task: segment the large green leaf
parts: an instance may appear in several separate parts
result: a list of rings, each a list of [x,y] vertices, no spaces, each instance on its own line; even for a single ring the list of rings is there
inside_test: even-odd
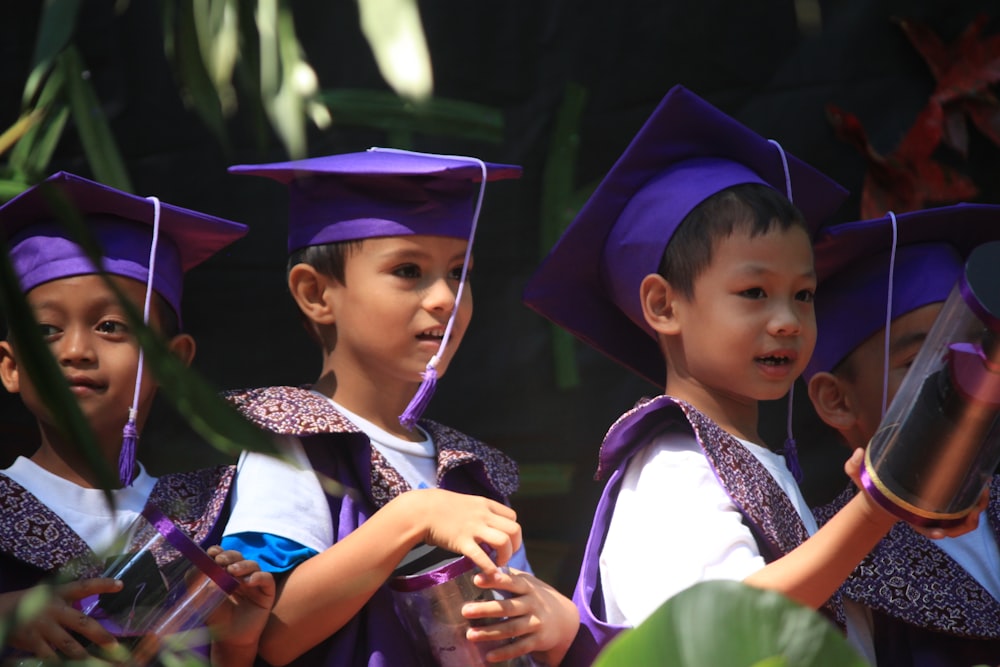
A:
[[[865,667],[866,663],[847,642],[837,627],[813,610],[792,601],[779,593],[758,589],[733,581],[711,581],[699,583],[671,598],[645,621],[635,628],[624,632],[611,642],[594,663],[595,667],[631,667],[637,665],[668,665],[672,667],[758,667],[763,665],[793,667]]]

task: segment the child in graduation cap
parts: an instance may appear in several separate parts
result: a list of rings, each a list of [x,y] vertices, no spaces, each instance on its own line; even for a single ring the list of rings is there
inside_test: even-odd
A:
[[[113,506],[77,444],[67,439],[65,425],[54,421],[36,381],[24,368],[17,339],[0,341],[0,378],[8,391],[19,394],[38,422],[40,446],[30,458],[20,457],[0,474],[0,610],[10,612],[30,587],[57,578],[73,582],[57,586],[55,598],[44,611],[14,629],[7,639],[8,648],[47,659],[81,659],[88,655],[80,641],[106,646],[115,640],[97,621],[84,615],[71,604],[89,596],[121,590],[121,582],[98,577],[105,565],[100,558],[141,512],[155,510],[169,517],[179,529],[203,545],[216,545],[220,540],[234,466],[153,477],[133,458],[136,434],[141,432],[156,390],[155,380],[143,366],[142,354],[119,299],[98,272],[103,270],[154,330],[166,337],[170,351],[189,364],[196,348],[193,338],[179,329],[182,274],[246,233],[244,225],[134,195],[61,171],[0,207],[0,222],[14,271],[41,331],[109,466],[120,468],[120,487],[109,490]],[[216,563],[243,581],[231,603],[229,626],[212,648],[212,663],[228,665],[250,664],[274,594],[273,578],[237,553],[210,548]],[[102,265],[99,270],[60,220],[56,198],[75,209],[100,248]]]
[[[639,624],[672,595],[702,580],[731,579],[779,592],[842,619],[837,587],[896,521],[865,494],[857,495],[819,532],[796,482],[793,442],[786,446],[785,457],[768,449],[758,431],[758,402],[786,396],[811,355],[816,333],[812,301],[816,285],[810,233],[841,202],[845,192],[827,178],[681,87],[675,87],[665,97],[525,287],[527,305],[663,389],[663,395],[641,402],[612,425],[602,444],[597,477],[608,479],[595,515],[574,597],[586,630],[574,645],[571,661],[585,663],[621,629]],[[851,459],[855,476],[861,460]]]
[[[519,177],[520,167],[486,163],[474,158],[375,149],[279,164],[232,167],[232,172],[270,177],[289,186],[288,286],[308,329],[322,350],[322,365],[311,388],[273,387],[230,393],[229,398],[251,421],[280,436],[289,455],[303,463],[300,469],[251,453],[242,460],[234,512],[223,544],[259,559],[264,567],[281,575],[273,617],[261,641],[261,656],[271,664],[404,666],[422,664],[394,607],[387,581],[409,552],[423,543],[466,556],[482,569],[478,583],[511,593],[511,599],[466,604],[461,613],[468,619],[507,619],[469,631],[470,641],[509,641],[487,655],[493,662],[531,653],[539,662],[558,663],[578,630],[578,616],[572,602],[529,573],[521,544],[521,530],[507,501],[519,483],[515,463],[502,453],[458,431],[420,417],[436,381],[447,370],[469,324],[473,305],[468,278],[472,241],[487,182]],[[310,468],[338,481],[348,491],[326,496]]]
[[[834,226],[824,231],[815,247],[820,296],[816,309],[818,338],[815,352],[805,371],[810,399],[820,418],[852,449],[866,448],[949,294],[961,277],[964,260],[978,244],[1000,239],[1000,206],[961,204]],[[899,522],[847,581],[842,589],[845,599],[867,607],[871,618],[876,664],[891,666],[966,666],[997,663],[1000,658],[1000,557],[996,537],[1000,524],[1000,485],[993,482],[985,515],[973,532],[932,541]],[[853,486],[827,507],[816,510],[821,522],[856,494]]]

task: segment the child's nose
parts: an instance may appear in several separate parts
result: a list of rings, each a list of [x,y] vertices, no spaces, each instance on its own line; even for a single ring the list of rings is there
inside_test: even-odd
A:
[[[795,307],[795,304],[788,304],[778,308],[771,321],[771,331],[773,335],[780,336],[790,336],[799,334],[801,332],[802,324],[801,318]]]
[[[454,306],[454,302],[457,294],[447,279],[441,278],[433,282],[429,287],[425,296],[425,307],[429,310],[450,313]]]
[[[92,361],[95,355],[90,336],[85,332],[76,328],[72,328],[64,331],[59,343],[57,351],[57,358],[62,365]]]

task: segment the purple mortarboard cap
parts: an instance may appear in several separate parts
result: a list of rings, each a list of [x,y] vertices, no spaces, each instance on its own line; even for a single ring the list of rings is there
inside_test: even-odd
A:
[[[893,223],[890,216],[836,225],[823,230],[814,247],[818,285],[815,311],[818,331],[816,347],[803,375],[807,381],[820,371],[831,371],[862,343],[885,327],[890,275],[890,260],[893,260],[891,321],[927,304],[945,301],[962,272],[964,261],[975,247],[987,241],[1000,239],[1000,206],[981,204],[958,204],[896,215],[896,251],[893,259]]]
[[[479,161],[472,158],[373,148],[367,151],[326,156],[280,163],[231,166],[229,172],[267,177],[288,185],[289,196],[288,251],[292,252],[308,246],[386,236],[428,235],[470,238],[483,170]],[[522,170],[519,166],[486,162],[486,181],[519,178]]]
[[[840,204],[848,194],[841,186],[679,85],[668,92],[527,284],[523,296],[525,304],[661,388],[665,385],[664,364],[655,336],[643,319],[638,289],[645,275],[657,272],[665,248],[681,221],[700,203],[717,192],[736,185],[760,183],[790,196],[814,231]]]
[[[154,202],[66,172],[58,172],[0,207],[0,227],[9,245],[9,255],[24,292],[51,280],[99,271],[62,221],[53,200],[60,195],[78,212],[101,249],[104,272],[147,282],[154,220]],[[163,297],[179,317],[183,274],[248,232],[245,225],[165,203],[160,203],[160,235],[157,248],[153,289]]]

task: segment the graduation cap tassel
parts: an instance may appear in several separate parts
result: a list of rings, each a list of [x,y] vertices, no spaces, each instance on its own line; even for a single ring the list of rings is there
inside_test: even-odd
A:
[[[119,458],[119,477],[122,485],[130,485],[134,475],[134,469],[135,453],[138,436],[135,420],[135,411],[130,408],[128,421],[123,429],[123,437],[122,446]]]
[[[119,467],[120,483],[124,486],[131,486],[133,481],[135,465],[135,458],[138,436],[136,421],[144,364],[144,351],[140,346],[132,403],[127,421],[123,429],[123,436],[122,445],[119,455]],[[152,240],[150,249],[143,314],[143,321],[146,325],[149,321],[155,272],[155,263],[160,227],[160,200],[155,197],[147,197],[153,204],[153,219]]]
[[[436,366],[438,362],[438,356],[434,355],[423,372],[422,381],[415,395],[399,419],[400,423],[407,428],[413,427],[426,409],[435,391],[437,379],[437,373]]]

